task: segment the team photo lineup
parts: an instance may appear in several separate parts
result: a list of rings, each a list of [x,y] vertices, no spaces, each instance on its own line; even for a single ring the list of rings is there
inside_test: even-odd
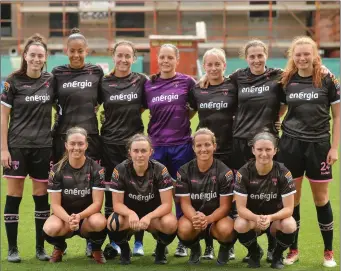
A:
[[[247,40],[239,52],[246,64],[228,76],[224,75],[228,61],[224,50],[217,48],[207,49],[202,59],[203,76],[196,81],[190,76],[176,71],[181,62],[179,49],[171,43],[162,43],[156,55],[159,72],[150,76],[130,70],[138,55],[135,45],[127,40],[117,42],[112,49],[114,69],[105,74],[100,66],[85,62],[89,50],[88,41],[78,28],[73,28],[66,40],[66,53],[70,63],[54,67],[51,73],[45,71],[49,46],[38,32],[27,39],[21,55],[21,67],[6,78],[1,99],[1,163],[7,188],[4,203],[4,219],[8,248],[7,262],[20,263],[20,242],[18,242],[19,212],[26,177],[32,178],[32,194],[34,202],[35,256],[39,261],[62,262],[68,251],[68,239],[76,235],[84,239],[85,255],[99,264],[111,264],[109,260],[118,258],[121,265],[134,265],[134,256],[144,256],[144,236],[148,231],[154,238],[154,264],[173,264],[166,259],[171,255],[188,258],[188,265],[196,265],[205,260],[213,260],[215,265],[227,267],[236,257],[244,262],[245,267],[282,269],[286,266],[304,264],[299,259],[303,247],[299,247],[301,190],[303,182],[309,182],[316,211],[317,221],[325,249],[314,253],[324,267],[334,268],[339,264],[334,260],[333,243],[334,221],[328,186],[333,179],[332,166],[338,159],[340,131],[340,85],[334,74],[323,64],[315,41],[307,36],[294,37],[289,48],[286,67],[282,69],[267,66],[268,48],[266,43],[257,39]],[[245,247],[246,255],[235,255],[236,242]],[[191,119],[197,114],[199,121],[196,131],[191,131]],[[261,247],[256,239],[264,234],[267,240],[267,247]],[[149,110],[148,127],[144,127],[142,112]],[[54,248],[50,256],[45,249],[46,242]],[[173,242],[178,243],[174,252],[167,247]],[[214,241],[219,245],[219,251],[214,252]],[[264,256],[269,265],[260,264]],[[131,249],[129,242],[132,237],[134,244]],[[200,246],[201,239],[205,244],[205,249]]]

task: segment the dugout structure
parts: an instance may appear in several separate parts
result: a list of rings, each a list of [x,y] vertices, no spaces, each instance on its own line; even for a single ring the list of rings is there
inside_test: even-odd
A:
[[[150,45],[150,74],[155,74],[159,72],[157,60],[158,56],[158,52],[160,48],[163,44],[172,44],[176,46],[179,50],[180,58],[180,63],[177,69],[178,72],[189,75],[193,77],[196,77],[198,73],[198,59],[199,55],[198,50],[198,42],[204,42],[207,40],[206,31],[206,27],[204,22],[196,22],[196,35],[149,35]]]

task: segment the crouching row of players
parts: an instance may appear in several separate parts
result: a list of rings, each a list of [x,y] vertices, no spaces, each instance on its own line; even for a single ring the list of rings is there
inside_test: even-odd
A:
[[[44,226],[45,239],[55,247],[50,262],[62,261],[63,253],[67,246],[65,239],[77,235],[89,239],[92,243],[92,254],[97,263],[106,263],[101,248],[108,230],[113,232],[114,240],[121,248],[120,263],[131,264],[131,253],[128,241],[135,231],[148,230],[157,241],[155,260],[156,264],[166,264],[166,246],[170,244],[176,236],[191,249],[189,264],[199,264],[201,254],[200,239],[209,234],[220,243],[217,263],[222,266],[228,262],[230,249],[237,239],[248,249],[250,256],[248,263],[249,267],[259,268],[263,252],[257,243],[257,236],[269,230],[278,240],[270,267],[283,269],[282,256],[283,252],[293,241],[296,223],[291,216],[293,211],[295,187],[290,172],[281,164],[272,160],[276,152],[277,140],[273,135],[265,131],[256,135],[251,144],[255,159],[242,167],[236,174],[235,182],[233,172],[224,164],[212,156],[216,148],[215,136],[209,129],[201,128],[193,135],[193,149],[197,157],[179,169],[175,187],[175,194],[180,200],[183,215],[178,222],[172,211],[172,193],[174,183],[167,170],[163,165],[151,159],[152,149],[149,138],[141,134],[133,135],[128,145],[130,159],[123,162],[114,169],[111,184],[104,184],[104,170],[84,154],[88,144],[86,130],[76,127],[68,129],[65,146],[67,153],[61,161],[55,165],[50,174],[48,189],[50,193],[53,215],[49,217]],[[108,185],[113,193],[114,212],[107,220],[100,212],[102,205],[104,191]],[[232,205],[233,193],[235,196],[238,215]]]

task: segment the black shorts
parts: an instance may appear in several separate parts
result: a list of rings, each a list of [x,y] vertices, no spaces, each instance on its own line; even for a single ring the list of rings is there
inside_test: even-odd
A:
[[[252,148],[248,145],[249,141],[248,139],[234,138],[233,137],[232,144],[232,150],[231,169],[233,169],[238,170],[248,162],[249,160],[254,158],[254,156],[252,152]]]
[[[51,158],[52,152],[52,148],[10,148],[9,150],[11,157],[12,162],[11,164],[11,168],[3,168],[3,177],[16,178],[24,178],[28,175],[34,180],[40,182],[47,182],[48,180],[49,172],[52,165]]]
[[[102,149],[103,147],[101,164],[105,169],[105,179],[106,183],[111,181],[112,174],[115,167],[122,162],[127,159],[127,152],[126,147],[125,145],[121,145],[111,144],[102,143]]]
[[[223,162],[223,163],[231,169],[232,169],[232,164],[233,162],[231,158],[232,158],[232,153],[214,153],[214,157],[217,159],[218,159]]]
[[[308,142],[296,139],[283,135],[280,140],[279,145],[279,151],[277,156],[277,160],[282,163],[290,170],[293,178],[303,177],[305,172],[306,177],[312,182],[327,182],[332,180],[332,169],[326,162],[328,153],[331,146],[329,141],[315,142]]]
[[[86,152],[86,155],[94,160],[99,164],[101,164],[102,143],[101,142],[100,136],[97,134],[89,134],[88,137],[88,148]],[[53,139],[53,162],[56,163],[61,159],[65,152],[65,137],[66,135],[62,134],[64,135],[55,135]]]

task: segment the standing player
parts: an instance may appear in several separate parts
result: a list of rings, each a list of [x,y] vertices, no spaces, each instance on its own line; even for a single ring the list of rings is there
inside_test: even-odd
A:
[[[128,141],[128,149],[131,160],[126,160],[118,165],[113,172],[111,190],[113,193],[113,199],[114,213],[108,218],[108,228],[113,234],[113,238],[117,244],[121,246],[121,264],[130,264],[131,253],[128,241],[133,232],[144,230],[150,231],[157,240],[157,244],[155,252],[155,264],[166,264],[166,246],[172,242],[176,236],[177,224],[176,218],[172,212],[172,195],[173,181],[165,166],[154,160],[150,160],[152,153],[152,146],[149,138],[141,134],[136,134]]]
[[[40,34],[35,34],[27,40],[22,56],[21,67],[7,78],[5,83],[4,91],[1,97],[1,164],[4,168],[3,177],[7,179],[7,194],[4,213],[4,219],[9,247],[7,261],[12,262],[21,262],[17,245],[19,214],[19,206],[22,199],[25,178],[28,174],[33,181],[33,197],[35,205],[36,249],[36,257],[42,261],[50,260],[44,249],[44,240],[42,236],[42,230],[45,220],[50,216],[50,207],[48,203],[47,186],[48,175],[52,151],[51,118],[52,104],[54,100],[53,85],[53,77],[50,73],[43,71],[47,58],[47,47]],[[10,122],[8,127],[9,117]]]
[[[333,215],[328,193],[328,184],[332,179],[332,166],[338,158],[338,149],[340,134],[340,85],[334,76],[321,74],[321,61],[316,44],[310,37],[299,37],[294,39],[289,50],[288,63],[282,78],[282,82],[285,88],[288,111],[282,125],[283,135],[280,142],[278,160],[284,163],[291,171],[296,184],[297,192],[295,196],[295,206],[293,215],[298,225],[296,241],[291,247],[284,264],[292,264],[298,260],[298,253],[297,240],[300,222],[300,202],[302,182],[304,173],[309,180],[316,208],[319,225],[324,242],[324,267],[335,267],[336,263],[333,257],[332,243],[333,239]],[[332,112],[333,123],[332,136],[332,144],[330,144],[330,107]]]
[[[101,247],[105,239],[106,218],[100,212],[103,203],[104,191],[104,170],[93,160],[85,156],[85,152],[88,146],[86,129],[78,127],[74,127],[67,130],[65,146],[67,152],[63,157],[52,169],[50,173],[49,180],[48,191],[51,197],[51,205],[53,213],[48,219],[44,226],[44,230],[46,241],[55,246],[51,257],[50,262],[60,262],[67,246],[65,239],[77,235],[88,238],[92,244],[92,255],[97,263],[102,264],[106,262],[102,252]]]
[[[214,154],[214,157],[220,160],[226,165],[231,167],[232,149],[232,133],[233,119],[237,106],[237,93],[233,84],[231,84],[230,79],[224,77],[225,67],[226,69],[226,56],[224,50],[214,48],[205,52],[203,59],[203,66],[206,73],[209,85],[208,85],[207,89],[201,88],[198,83],[189,93],[189,105],[193,110],[198,112],[199,120],[198,129],[205,127],[211,130],[214,134],[217,140],[217,148]],[[213,239],[207,234],[205,238],[206,246],[205,252],[202,258],[205,259],[213,259],[214,257]],[[234,259],[233,250],[231,250],[231,259]]]
[[[113,59],[115,66],[114,70],[108,75],[103,77],[101,81],[101,90],[100,94],[104,109],[104,119],[101,130],[101,135],[103,147],[102,158],[102,164],[105,168],[106,175],[105,182],[110,182],[112,173],[115,167],[120,163],[127,159],[127,152],[126,147],[128,139],[135,134],[143,132],[144,128],[141,116],[143,109],[142,105],[144,92],[144,85],[147,79],[144,75],[137,73],[131,71],[131,67],[136,58],[136,50],[134,45],[128,41],[121,41],[116,43],[113,49]],[[144,255],[143,246],[143,231],[135,233],[135,244],[133,254],[139,256]],[[120,249],[113,241],[111,237],[112,233],[109,233],[110,244],[107,245],[104,251],[104,255],[109,258],[115,255]],[[111,191],[105,191],[105,213],[106,219],[113,211]]]
[[[175,195],[180,198],[181,208],[184,214],[179,220],[178,231],[178,236],[182,243],[191,248],[189,264],[199,264],[201,253],[200,240],[208,235],[218,240],[220,244],[220,248],[217,261],[219,265],[227,264],[229,257],[229,251],[236,239],[233,228],[233,219],[227,216],[231,209],[233,192],[233,172],[223,163],[219,160],[214,158],[213,154],[217,146],[214,134],[208,128],[200,128],[193,136],[193,148],[197,158],[193,160],[181,167],[178,172]]]
[[[235,197],[239,216],[236,220],[234,225],[235,229],[238,233],[238,240],[250,251],[250,257],[248,260],[248,267],[253,268],[260,268],[260,260],[264,253],[257,243],[257,237],[269,229],[272,234],[276,236],[277,241],[276,248],[274,249],[271,267],[275,269],[281,269],[284,267],[282,253],[294,242],[294,235],[296,228],[296,223],[292,216],[294,204],[295,185],[291,173],[284,166],[284,165],[272,160],[277,151],[277,138],[271,133],[266,131],[257,134],[252,141],[252,149],[255,159],[249,162],[236,172],[236,180],[234,188]]]
[[[158,63],[160,72],[152,76],[150,81],[147,81],[145,87],[146,103],[150,111],[151,117],[148,126],[148,133],[152,141],[154,151],[153,158],[167,167],[171,176],[175,181],[177,170],[183,165],[193,159],[194,155],[191,142],[191,135],[189,111],[186,105],[188,101],[188,94],[191,88],[195,85],[195,81],[189,76],[176,72],[176,68],[179,63],[179,51],[177,47],[171,44],[163,44],[160,48],[158,55]],[[176,257],[183,257],[187,256],[187,251],[180,241],[175,253]],[[176,213],[178,220],[182,215],[181,208],[176,200]]]
[[[86,155],[100,163],[101,157],[101,144],[98,129],[98,123],[96,115],[97,108],[99,101],[99,88],[101,79],[104,73],[100,67],[89,63],[85,63],[85,58],[88,52],[88,46],[87,41],[77,28],[73,28],[67,40],[67,55],[69,59],[69,64],[56,67],[52,70],[56,82],[55,89],[58,101],[57,106],[57,119],[53,129],[53,157],[54,163],[58,163],[65,151],[65,136],[67,129],[76,126],[84,128],[87,132],[89,136],[89,147]],[[91,258],[91,244],[87,242],[86,254]]]
[[[88,51],[88,46],[85,37],[81,34],[77,28],[73,28],[67,42],[67,55],[69,59],[69,64],[56,67],[51,72],[55,76],[56,84],[55,88],[58,100],[58,109],[57,111],[58,117],[54,126],[54,138],[53,142],[54,154],[53,153],[55,163],[59,161],[65,152],[65,136],[67,129],[76,126],[84,128],[87,132],[89,136],[89,147],[87,155],[96,161],[100,161],[101,146],[98,129],[98,123],[96,115],[96,109],[99,99],[99,89],[100,81],[103,75],[102,69],[98,66],[84,62]]]

